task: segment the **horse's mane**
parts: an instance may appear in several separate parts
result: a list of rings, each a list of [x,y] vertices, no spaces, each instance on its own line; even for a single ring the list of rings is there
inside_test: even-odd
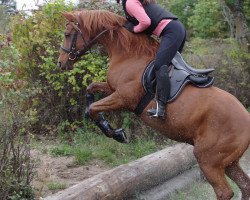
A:
[[[83,11],[76,12],[80,19],[81,26],[83,26],[84,30],[89,37],[93,37],[105,29],[111,30],[109,31],[110,41],[116,41],[115,43],[110,42],[104,39],[101,41],[107,44],[109,42],[108,48],[112,48],[113,44],[120,48],[125,55],[131,55],[141,57],[139,56],[145,55],[153,57],[159,44],[155,39],[144,34],[133,34],[121,27],[128,21],[125,18],[114,13],[104,10],[83,10]]]

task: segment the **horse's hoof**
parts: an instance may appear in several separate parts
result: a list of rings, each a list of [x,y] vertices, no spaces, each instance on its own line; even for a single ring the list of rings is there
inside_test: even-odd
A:
[[[124,130],[121,128],[119,129],[114,130],[114,132],[112,136],[113,138],[114,139],[119,142],[122,143],[128,143],[129,141]]]

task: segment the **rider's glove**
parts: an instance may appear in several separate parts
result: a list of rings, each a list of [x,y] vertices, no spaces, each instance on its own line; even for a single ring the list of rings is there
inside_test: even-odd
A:
[[[129,31],[133,33],[135,33],[134,30],[134,25],[130,22],[127,23],[123,26]]]

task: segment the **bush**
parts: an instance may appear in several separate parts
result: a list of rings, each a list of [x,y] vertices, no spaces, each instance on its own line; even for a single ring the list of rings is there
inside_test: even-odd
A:
[[[73,70],[61,72],[57,67],[57,61],[59,54],[59,48],[62,42],[64,28],[66,20],[62,16],[61,12],[73,10],[72,4],[67,4],[62,0],[58,0],[53,3],[49,3],[44,6],[41,11],[37,11],[34,15],[30,16],[16,15],[13,20],[13,41],[20,53],[21,62],[18,69],[22,72],[24,78],[30,86],[35,86],[39,93],[33,101],[37,112],[38,121],[35,127],[38,133],[47,133],[53,127],[63,121],[68,120],[72,122],[76,120],[82,120],[85,100],[84,97],[86,86],[92,81],[103,81],[105,76],[107,64],[107,57],[98,54],[94,52],[85,55],[83,60],[76,63]]]
[[[0,74],[0,151],[0,193],[1,199],[33,199],[33,193],[30,185],[32,178],[33,167],[30,158],[29,140],[30,136],[28,131],[34,119],[34,110],[29,109],[29,99],[33,93],[30,89],[25,88],[25,82],[19,81],[17,78],[18,73],[15,69],[17,64],[16,60],[18,60],[18,54],[16,50],[13,46],[5,46],[1,51],[1,57],[8,56],[9,60],[1,61]]]
[[[0,108],[0,111],[2,114],[0,118],[0,192],[1,198],[6,199],[33,199],[33,193],[30,185],[32,178],[32,171],[33,167],[30,159],[29,142],[29,137],[30,137],[26,131],[25,126],[28,126],[27,123],[28,120],[26,114],[21,111],[17,99],[12,96],[8,98],[10,98],[15,101],[10,104],[1,102],[2,104]]]
[[[9,14],[7,12],[8,8],[6,6],[2,5],[0,5],[0,33],[5,33],[9,30],[6,29],[8,29],[9,21]]]
[[[223,18],[221,10],[221,6],[219,2],[216,0],[211,1],[201,0],[196,4],[194,9],[193,14],[188,20],[188,24],[189,26],[192,30],[195,37],[208,38],[225,37],[226,23],[222,20]]]
[[[168,9],[177,16],[184,25],[185,26],[188,31],[189,29],[188,19],[192,16],[193,16],[194,12],[195,5],[196,5],[198,0],[169,0],[169,1],[166,6],[167,10]],[[162,4],[163,5],[165,4],[165,0]]]
[[[250,54],[243,52],[234,40],[226,39],[228,40],[217,39],[211,40],[195,39],[188,43],[186,49],[184,56],[189,64],[195,67],[200,68],[215,68],[215,72],[213,74],[215,77],[215,85],[227,91],[237,97],[246,107],[250,106],[250,85],[249,81],[250,77],[250,68],[249,64],[250,60]]]

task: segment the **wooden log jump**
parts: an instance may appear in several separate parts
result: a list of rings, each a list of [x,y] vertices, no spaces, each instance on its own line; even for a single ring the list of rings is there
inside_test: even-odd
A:
[[[109,200],[116,200],[125,199],[132,196],[137,193],[155,186],[166,181],[187,170],[196,164],[196,160],[193,154],[193,147],[186,144],[178,144],[167,148],[155,153],[154,153],[132,162],[120,166],[87,179],[78,184],[43,199],[46,200],[98,200],[102,199]]]

